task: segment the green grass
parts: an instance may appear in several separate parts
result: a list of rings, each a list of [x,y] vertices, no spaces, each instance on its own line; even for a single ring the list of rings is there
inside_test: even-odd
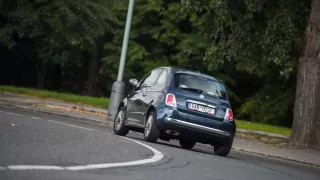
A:
[[[291,132],[291,129],[286,127],[277,126],[266,124],[257,123],[253,122],[244,121],[240,120],[236,120],[236,122],[237,128],[249,130],[253,130],[265,132],[272,133],[280,134],[285,136],[289,136]]]
[[[75,103],[80,104],[90,105],[96,107],[105,108],[108,106],[109,102],[109,98],[92,97],[65,93],[61,93],[50,91],[44,90],[40,90],[25,88],[9,86],[6,86],[0,85],[0,92],[6,92],[31,96],[48,99],[53,99],[62,101]]]

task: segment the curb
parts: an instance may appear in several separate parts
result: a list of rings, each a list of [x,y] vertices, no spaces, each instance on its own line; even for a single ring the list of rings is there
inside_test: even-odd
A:
[[[105,114],[107,115],[107,109],[98,108],[91,106],[79,104],[71,103],[57,100],[53,100],[49,99],[35,97],[12,93],[2,92],[0,92],[0,95],[9,96],[19,97],[22,98],[27,98],[25,97],[39,101],[35,103],[29,102],[18,102],[18,105],[24,106],[23,105],[27,106],[31,106],[35,104],[38,105],[42,105],[47,106],[47,105],[64,107],[68,108],[75,109],[85,110],[89,112]],[[9,100],[1,99],[1,101],[0,103],[13,103]]]
[[[87,118],[73,117],[75,116],[60,114],[61,113],[49,112],[47,111],[30,108],[25,107],[18,105],[14,105],[6,103],[0,102],[0,107],[16,109],[20,109],[25,111],[30,112],[38,113],[48,115],[52,115],[56,116],[63,117],[74,120],[88,123],[100,125],[107,127],[111,127],[113,126],[113,122],[108,121],[102,122],[104,121],[99,121]]]
[[[289,137],[283,135],[272,133],[262,132],[253,130],[237,129],[237,132],[242,133],[255,134],[265,136],[267,136],[275,138],[285,139],[289,139]]]
[[[271,158],[287,161],[297,163],[306,165],[318,168],[320,168],[320,164],[316,164],[304,161],[302,161],[290,158],[278,156],[265,153],[263,153],[259,152],[246,149],[239,148],[233,147],[232,148],[233,150],[241,152],[245,152],[246,153],[259,155]]]
[[[46,101],[44,101],[41,103],[45,106],[51,105],[52,106],[57,106],[69,108],[73,109],[77,109],[84,110],[88,112],[97,113],[99,113],[107,115],[107,110],[104,110],[96,108],[88,107],[80,105],[70,105],[62,103],[57,102],[57,103],[50,102]]]
[[[315,167],[320,169],[320,164],[310,163],[311,162],[302,161],[290,158],[278,156],[265,153],[260,152],[247,149],[239,148],[233,146],[232,149],[233,150],[239,152],[245,153],[253,155],[257,155],[261,156],[275,159],[280,160],[296,163],[305,165]],[[211,147],[211,145],[205,144],[199,144],[202,146]]]

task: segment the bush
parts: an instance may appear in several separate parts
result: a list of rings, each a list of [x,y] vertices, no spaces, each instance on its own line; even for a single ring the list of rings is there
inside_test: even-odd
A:
[[[238,110],[237,108],[237,118],[241,119],[245,119],[248,121],[257,122],[276,125],[291,127],[292,123],[293,114],[294,98],[294,91],[291,89],[284,89],[280,87],[270,86],[272,87],[265,87],[257,93],[252,97],[246,100]]]

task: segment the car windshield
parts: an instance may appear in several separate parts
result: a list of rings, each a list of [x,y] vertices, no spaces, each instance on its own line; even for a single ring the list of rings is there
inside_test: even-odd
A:
[[[180,73],[176,73],[175,76],[175,88],[180,88],[200,93],[204,93],[218,98],[221,99],[226,100],[226,90],[225,86],[221,83],[208,78],[196,75]]]

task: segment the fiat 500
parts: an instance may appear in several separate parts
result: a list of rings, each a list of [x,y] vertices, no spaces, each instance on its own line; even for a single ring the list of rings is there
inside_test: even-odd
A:
[[[214,154],[221,156],[227,156],[231,149],[236,130],[236,126],[228,97],[224,83],[220,79],[198,72],[170,67],[160,67],[153,70],[144,76],[140,82],[135,79],[130,79],[130,83],[133,85],[133,89],[123,100],[118,108],[117,114],[114,120],[114,133],[121,136],[127,135],[130,130],[143,133],[146,141],[151,142],[155,142],[159,139],[166,141],[173,139],[179,140],[181,147],[186,149],[190,149],[194,147],[196,143],[211,144],[214,148]]]

